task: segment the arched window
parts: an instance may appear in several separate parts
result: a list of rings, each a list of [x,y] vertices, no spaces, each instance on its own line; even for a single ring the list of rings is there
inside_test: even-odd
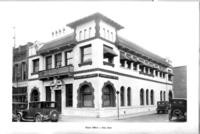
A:
[[[151,101],[151,105],[154,105],[154,92],[155,91],[151,90],[150,95]]]
[[[140,91],[140,105],[144,105],[144,90],[142,88]]]
[[[91,36],[91,32],[92,28],[90,26],[89,28],[89,39]]]
[[[128,87],[127,92],[127,105],[130,106],[131,106],[131,89],[132,88]]]
[[[115,98],[116,100],[115,93],[115,89],[112,83],[108,81],[108,82],[105,83],[102,90],[102,103],[103,101],[102,106],[105,107],[115,107]]]
[[[171,89],[168,94],[168,97],[170,101],[173,97]]]
[[[160,101],[162,101],[162,91],[160,91]]]
[[[84,39],[88,38],[87,37],[87,29],[84,29]]]
[[[121,87],[120,92],[120,98],[121,106],[122,106],[126,105],[124,103],[124,87]]]
[[[147,88],[146,93],[146,105],[149,105],[149,90]]]
[[[163,93],[163,100],[165,101],[166,100],[165,97],[165,90]]]
[[[80,85],[78,91],[78,107],[94,107],[94,96],[93,91],[94,93],[94,89],[91,84],[92,83],[85,82],[81,84]]]
[[[82,31],[79,31],[79,40],[82,40]]]
[[[39,101],[40,100],[39,97],[39,92],[37,88],[34,88],[31,93],[30,101]]]

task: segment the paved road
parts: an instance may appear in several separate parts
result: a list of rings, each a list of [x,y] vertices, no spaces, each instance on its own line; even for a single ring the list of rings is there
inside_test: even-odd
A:
[[[119,121],[116,117],[99,118],[89,117],[77,117],[65,116],[61,116],[60,120],[58,121],[61,122],[88,122],[99,121],[97,122],[101,121],[106,122],[104,121],[109,122],[169,122],[168,118],[168,114],[158,114],[152,113],[154,114],[143,115],[135,117],[120,117]]]

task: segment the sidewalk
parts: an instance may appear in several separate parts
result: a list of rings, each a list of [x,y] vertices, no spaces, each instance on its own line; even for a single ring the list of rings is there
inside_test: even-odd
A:
[[[117,116],[109,117],[99,117],[101,118],[93,117],[88,117],[78,116],[74,116],[60,115],[59,123],[60,122],[88,122],[92,121],[93,122],[95,121],[100,122],[98,121],[103,122],[116,122],[120,120],[124,120],[129,118],[141,116],[146,115],[153,114],[156,112],[155,111],[149,112],[138,113],[130,115],[120,115],[119,120]]]

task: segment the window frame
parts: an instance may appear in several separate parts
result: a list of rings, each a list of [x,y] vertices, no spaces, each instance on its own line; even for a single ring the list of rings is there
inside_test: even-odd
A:
[[[32,60],[33,65],[32,69],[32,73],[38,73],[39,71],[39,58]],[[36,65],[36,63],[37,63],[37,64]],[[37,68],[38,68],[38,69],[37,70]]]
[[[93,45],[90,44],[80,47],[80,54],[81,52],[80,56],[80,60],[81,64],[80,62],[79,67],[85,65],[91,65],[92,63],[92,46]],[[91,53],[85,55],[90,55],[90,60],[88,61],[84,61],[84,57],[85,57],[84,53],[84,49],[87,49],[85,48],[90,48],[91,49]]]

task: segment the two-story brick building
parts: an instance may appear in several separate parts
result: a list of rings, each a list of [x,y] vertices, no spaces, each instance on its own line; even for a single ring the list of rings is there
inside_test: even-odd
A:
[[[172,71],[172,66],[164,59],[121,37],[116,33],[124,27],[105,16],[98,13],[94,14],[83,18],[66,25],[74,30],[74,32],[70,34],[50,41],[43,44],[37,44],[29,46],[28,67],[28,101],[48,100],[57,101],[59,111],[64,115],[92,116],[95,117],[116,116],[117,114],[116,110],[118,104],[120,107],[120,114],[131,114],[154,111],[156,107],[156,102],[160,100],[167,100],[173,96],[172,81],[173,72]],[[115,92],[119,91],[119,95]],[[119,96],[119,103],[117,100]]]

